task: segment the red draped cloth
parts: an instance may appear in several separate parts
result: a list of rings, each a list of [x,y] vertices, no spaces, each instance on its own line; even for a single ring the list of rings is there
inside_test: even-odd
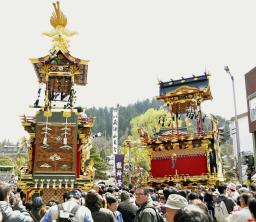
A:
[[[200,175],[204,173],[208,173],[207,164],[207,159],[205,155],[199,155],[197,156],[191,156],[177,157],[176,159],[176,163],[174,168],[172,168],[172,159],[152,159],[151,162],[151,173],[153,177],[161,177],[173,175],[178,174],[187,174],[193,176]]]

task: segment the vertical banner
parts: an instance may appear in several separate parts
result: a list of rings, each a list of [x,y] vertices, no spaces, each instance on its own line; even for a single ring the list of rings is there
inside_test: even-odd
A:
[[[118,104],[117,107],[113,109],[112,118],[112,141],[113,155],[117,154],[118,152],[118,106],[119,108]]]
[[[123,184],[123,178],[124,162],[124,155],[122,154],[115,154],[115,170],[116,174],[115,175],[117,184],[120,186],[124,185]]]

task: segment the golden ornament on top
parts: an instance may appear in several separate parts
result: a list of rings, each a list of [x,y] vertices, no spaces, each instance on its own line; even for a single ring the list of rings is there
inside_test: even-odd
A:
[[[73,31],[69,31],[69,30],[65,28],[67,24],[67,19],[63,12],[62,12],[60,8],[59,1],[55,2],[57,3],[53,3],[54,9],[55,10],[52,15],[50,19],[50,22],[53,28],[50,32],[45,32],[42,34],[53,38],[52,41],[54,44],[53,50],[60,50],[64,52],[68,51],[69,44],[67,43],[69,42],[67,38],[72,36],[78,34],[77,32]]]

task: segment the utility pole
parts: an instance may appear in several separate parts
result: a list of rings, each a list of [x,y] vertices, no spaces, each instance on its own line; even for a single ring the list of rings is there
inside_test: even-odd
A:
[[[236,136],[236,141],[237,155],[237,159],[238,165],[237,163],[238,171],[238,175],[239,183],[242,184],[242,167],[241,162],[240,149],[240,145],[239,128],[237,114],[236,97],[235,87],[234,82],[234,76],[232,75],[228,66],[224,66],[224,70],[228,73],[232,81],[233,95],[234,106],[235,114],[235,118]]]

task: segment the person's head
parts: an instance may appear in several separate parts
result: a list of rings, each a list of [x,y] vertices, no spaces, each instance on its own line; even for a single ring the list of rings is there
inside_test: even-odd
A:
[[[208,210],[206,206],[203,201],[202,201],[199,199],[195,199],[191,201],[191,204],[195,205],[199,207],[201,209],[206,213],[208,213]]]
[[[181,209],[187,206],[188,205],[188,201],[183,196],[176,194],[170,194],[164,206],[166,210],[166,218],[168,222],[173,222],[174,215],[176,214],[177,210]]]
[[[32,208],[41,208],[43,204],[43,202],[42,198],[38,196],[39,197],[34,197],[32,201]]]
[[[110,209],[113,213],[117,211],[118,203],[116,197],[115,197],[112,195],[108,195],[106,196],[107,208]]]
[[[198,194],[194,192],[191,192],[189,193],[187,198],[189,202],[190,202],[195,199],[199,199],[199,195]]]
[[[85,205],[89,208],[91,212],[100,211],[98,210],[102,207],[103,201],[100,195],[94,190],[90,190],[89,192],[88,190],[85,200]]]
[[[220,194],[225,194],[227,189],[227,185],[225,184],[221,184],[217,186],[217,188]]]
[[[163,190],[163,194],[165,198],[165,200],[167,200],[170,194],[175,194],[178,192],[176,190],[168,188],[166,188]]]
[[[141,186],[140,186],[136,188],[135,193],[135,201],[137,205],[141,206],[145,203],[149,201],[149,196],[150,192],[149,188]]]
[[[72,190],[68,192],[67,200],[71,200],[69,199],[73,198],[77,200],[81,200],[80,199],[82,196],[81,192],[78,190]]]
[[[211,218],[207,215],[204,212],[204,211],[197,206],[193,205],[188,205],[188,206],[184,208],[177,211],[174,217],[174,218],[173,222],[207,222],[211,222]]]
[[[212,192],[209,191],[205,193],[204,197],[204,201],[209,203],[210,202],[214,201],[213,200],[213,196]]]
[[[94,184],[92,188],[94,190],[99,193],[100,187],[98,184]]]
[[[56,200],[52,199],[48,201],[47,206],[51,207],[55,205],[58,205],[60,203]]]
[[[31,211],[32,209],[33,202],[30,200],[29,200],[25,202],[24,205],[27,211]]]
[[[125,201],[129,199],[130,199],[130,194],[126,191],[122,191],[121,196],[120,194],[121,201]]]
[[[236,190],[236,184],[232,183],[229,183],[227,186],[227,187],[230,191],[231,192],[235,192]]]
[[[0,182],[0,201],[5,201],[9,202],[9,199],[11,191],[11,186],[9,184],[2,182]]]
[[[250,199],[248,206],[250,211],[254,218],[255,221],[256,219],[256,199],[254,198],[252,199]]]
[[[240,206],[243,208],[248,206],[249,202],[249,201],[252,197],[253,196],[249,193],[242,193],[240,196],[239,200],[240,202]]]

